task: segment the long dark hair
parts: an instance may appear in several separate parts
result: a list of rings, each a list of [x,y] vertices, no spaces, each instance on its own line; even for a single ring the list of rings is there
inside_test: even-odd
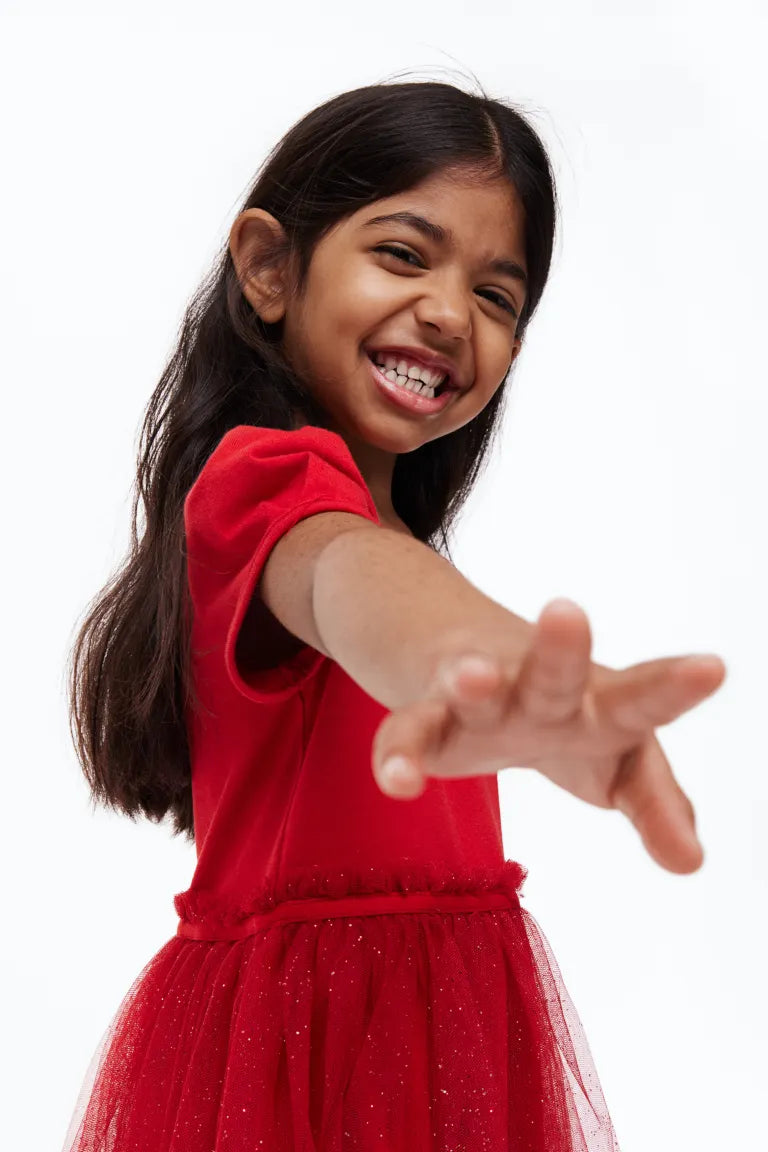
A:
[[[281,355],[281,325],[261,322],[242,292],[227,243],[185,311],[176,346],[149,401],[141,429],[129,552],[119,569],[88,606],[71,651],[68,667],[71,731],[93,800],[135,818],[142,815],[157,823],[171,811],[174,832],[194,839],[190,760],[184,711],[198,703],[190,675],[190,607],[186,575],[183,499],[221,437],[235,425],[248,424],[289,430],[298,411],[309,424],[327,428],[328,417]],[[557,199],[553,173],[543,144],[524,116],[508,103],[440,82],[379,83],[342,93],[311,111],[292,127],[269,154],[239,211],[261,206],[283,224],[287,247],[270,258],[296,257],[301,290],[315,245],[335,223],[377,200],[401,193],[440,171],[462,167],[486,176],[503,176],[513,185],[523,206],[528,287],[516,334],[523,337],[548,278],[556,227]],[[508,376],[486,407],[464,426],[396,459],[391,500],[399,516],[421,542],[450,556],[447,536],[481,469],[501,419]],[[146,510],[143,531],[136,531],[139,500]]]

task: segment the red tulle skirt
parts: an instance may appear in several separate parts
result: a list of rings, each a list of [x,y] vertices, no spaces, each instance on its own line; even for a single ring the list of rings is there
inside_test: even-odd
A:
[[[380,872],[330,875],[304,872],[278,888],[268,883],[246,901],[227,905],[192,890],[175,896],[179,930],[145,966],[126,995],[94,1054],[67,1134],[65,1152],[388,1152],[618,1152],[618,1146],[583,1030],[543,934],[518,897],[527,870],[512,860],[502,866],[458,875],[416,868],[397,878]]]

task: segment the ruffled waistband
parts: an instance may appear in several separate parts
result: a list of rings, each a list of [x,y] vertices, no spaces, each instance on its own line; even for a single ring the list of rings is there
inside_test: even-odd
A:
[[[520,891],[528,870],[516,861],[505,860],[500,865],[462,870],[447,869],[443,866],[404,866],[395,873],[381,869],[329,871],[314,867],[295,870],[278,881],[273,877],[266,878],[247,895],[235,896],[193,888],[174,896],[174,905],[179,917],[176,935],[196,940],[216,940],[241,939],[280,923],[295,921],[317,921],[332,918],[427,912],[464,914],[474,911],[501,910],[519,907]]]

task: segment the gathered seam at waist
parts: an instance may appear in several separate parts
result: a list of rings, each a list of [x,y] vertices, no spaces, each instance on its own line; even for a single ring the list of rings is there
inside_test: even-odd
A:
[[[317,921],[336,918],[429,912],[445,914],[495,910],[511,910],[520,907],[516,893],[487,892],[439,893],[413,891],[405,893],[373,893],[331,898],[306,898],[283,901],[267,912],[250,916],[239,923],[230,925],[190,923],[180,919],[176,932],[177,936],[195,940],[236,940],[245,938],[280,923],[287,922]]]

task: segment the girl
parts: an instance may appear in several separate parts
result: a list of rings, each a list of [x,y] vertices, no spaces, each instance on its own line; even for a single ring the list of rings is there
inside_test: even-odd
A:
[[[488,453],[516,357],[547,280],[556,220],[556,192],[546,150],[526,120],[505,103],[439,83],[396,83],[345,92],[303,117],[271,153],[233,225],[225,252],[187,311],[178,346],[147,409],[137,484],[146,512],[125,567],[95,602],[77,637],[70,667],[73,732],[92,795],[130,816],[166,817],[197,846],[191,887],[174,897],[179,927],[134,981],[94,1056],[67,1137],[66,1152],[343,1152],[475,1152],[615,1152],[618,1146],[585,1037],[543,933],[520,901],[526,868],[503,856],[496,773],[511,764],[533,767],[593,805],[624,810],[661,866],[688,873],[702,863],[691,805],[675,781],[653,732],[713,692],[725,674],[718,658],[662,659],[617,672],[591,663],[589,624],[576,605],[554,601],[533,626],[478,592],[439,551]]]

